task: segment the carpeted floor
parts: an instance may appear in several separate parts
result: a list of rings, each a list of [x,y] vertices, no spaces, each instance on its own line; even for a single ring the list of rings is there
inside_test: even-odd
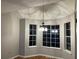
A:
[[[57,59],[55,58],[50,58],[43,56],[36,56],[34,57],[30,57],[28,58],[18,57],[14,59]]]

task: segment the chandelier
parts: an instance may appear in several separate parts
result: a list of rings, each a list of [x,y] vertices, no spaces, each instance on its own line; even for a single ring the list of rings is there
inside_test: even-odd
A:
[[[47,31],[48,30],[43,21],[41,26],[40,24],[40,30],[43,31]]]
[[[44,5],[42,6],[43,8],[43,13],[42,11],[43,14],[42,15],[43,19],[41,20],[43,20],[41,25],[40,26],[40,30],[43,31],[47,31],[48,30],[46,26],[45,25],[44,18],[44,14],[45,10]],[[43,0],[43,4],[44,3],[44,0]]]

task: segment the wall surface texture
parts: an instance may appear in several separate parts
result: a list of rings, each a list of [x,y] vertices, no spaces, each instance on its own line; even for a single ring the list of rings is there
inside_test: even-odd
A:
[[[7,13],[0,15],[2,16],[1,21],[1,59],[10,59],[10,58],[15,56],[18,55],[19,45],[19,22],[18,17],[16,13],[17,12],[12,12],[14,13]]]
[[[19,33],[20,31],[19,43],[19,54],[21,55],[25,55],[25,20],[24,19],[20,19],[20,29]]]

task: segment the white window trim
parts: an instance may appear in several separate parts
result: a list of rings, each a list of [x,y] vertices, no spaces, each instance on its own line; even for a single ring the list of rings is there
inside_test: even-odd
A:
[[[61,46],[60,48],[56,47],[52,47],[42,46],[41,47],[45,48],[56,49],[61,49]]]
[[[27,46],[30,48],[38,47],[36,45],[34,46]]]
[[[66,49],[64,51],[68,53],[68,54],[72,54],[72,52]]]

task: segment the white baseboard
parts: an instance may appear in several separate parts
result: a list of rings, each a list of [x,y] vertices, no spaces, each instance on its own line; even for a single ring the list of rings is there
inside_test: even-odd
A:
[[[26,56],[18,55],[11,58],[9,59],[13,59],[19,56],[25,58],[37,56],[45,56],[51,58],[61,59],[65,59],[63,58],[57,57],[48,55],[42,54],[35,54],[37,55],[32,55]]]
[[[17,55],[8,59],[13,59],[22,55]]]
[[[32,57],[41,55],[39,54],[34,55],[24,56],[24,58]]]

